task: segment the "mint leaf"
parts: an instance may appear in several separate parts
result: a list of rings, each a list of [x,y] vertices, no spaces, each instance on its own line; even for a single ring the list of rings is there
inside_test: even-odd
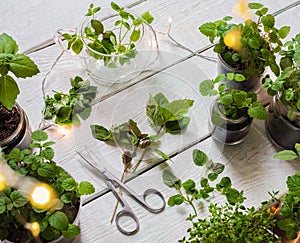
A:
[[[10,63],[9,62],[10,67],[10,71],[11,71],[16,75],[14,76],[24,78],[28,77],[31,77],[36,74],[39,73],[39,70],[35,63],[28,57],[22,54],[18,54],[14,55]]]
[[[114,141],[113,136],[111,131],[102,126],[98,125],[90,125],[90,128],[92,132],[93,137],[101,141]]]
[[[264,107],[261,103],[255,102],[254,102],[252,106],[253,107],[249,107],[248,112],[249,116],[255,118],[255,119],[264,120],[267,118],[267,113]]]
[[[33,132],[31,136],[34,141],[40,141],[38,142],[46,141],[48,138],[48,136],[46,132],[45,131],[37,130]]]
[[[293,150],[282,150],[284,151],[280,151],[276,153],[273,157],[274,158],[284,160],[293,160],[299,157],[298,156]]]
[[[163,173],[163,183],[168,186],[170,187],[174,187],[181,183],[180,179],[175,176],[170,170],[164,170]]]
[[[214,90],[214,84],[213,80],[203,80],[205,81],[201,82],[199,88],[201,95],[206,96],[210,96],[217,95],[218,93],[218,91]]]
[[[13,191],[10,195],[11,200],[14,206],[15,207],[20,208],[18,207],[22,207],[27,204],[28,201],[27,200],[22,194],[21,192],[16,190],[17,191]]]
[[[136,29],[132,31],[130,38],[131,41],[134,42],[138,41],[140,37],[140,30],[138,29]]]
[[[14,79],[10,76],[9,75],[5,75],[0,77],[0,103],[8,109],[11,110],[15,103],[17,96],[20,92],[17,84]]]
[[[165,108],[172,114],[174,118],[171,119],[173,120],[178,119],[180,118],[188,112],[189,108],[193,106],[194,101],[192,100],[187,99],[183,99],[181,100],[176,100],[168,104],[167,104]]]
[[[56,166],[55,164],[45,163],[41,163],[40,166],[37,171],[40,176],[47,178],[55,177],[56,175],[57,169],[56,171]]]
[[[49,222],[52,227],[61,231],[64,231],[68,229],[69,225],[68,219],[66,215],[63,213],[59,211],[58,211],[49,217]]]
[[[175,194],[177,195],[171,196],[168,200],[168,202],[167,202],[169,206],[173,206],[182,204],[184,201],[184,197],[179,194]]]
[[[12,54],[16,54],[18,50],[18,46],[15,40],[10,36],[5,33],[4,33],[0,35],[0,53]]]
[[[149,24],[151,24],[153,22],[154,18],[149,12],[146,12],[141,15],[142,19],[148,23]]]
[[[90,182],[86,181],[81,181],[83,182],[80,182],[78,190],[78,193],[81,195],[86,195],[91,194],[95,192],[95,188],[94,187]]]
[[[198,166],[202,166],[206,164],[207,164],[208,160],[209,160],[207,155],[202,151],[197,149],[196,149],[194,150],[193,151],[193,158],[194,164]]]
[[[49,147],[46,147],[45,149],[41,151],[41,157],[42,155],[45,159],[49,160],[52,160],[54,156],[54,152],[53,148]]]
[[[196,185],[196,183],[191,179],[189,179],[182,184],[182,185],[186,192],[189,193],[193,193],[195,189]]]
[[[62,233],[64,237],[64,238],[68,239],[72,239],[76,237],[76,236],[80,234],[80,227],[72,224],[69,224],[69,226],[67,230],[66,231],[62,231]]]
[[[281,36],[279,37],[283,39],[286,38],[290,31],[290,26],[285,26],[281,27],[278,31],[278,35]]]
[[[172,161],[170,157],[162,151],[158,149],[153,150],[157,153],[155,154],[157,154],[161,157],[166,160],[168,160]]]
[[[4,199],[2,198],[0,198],[0,214],[4,213],[6,209],[6,204]]]
[[[259,3],[249,3],[248,6],[250,9],[261,9],[263,6],[263,4]]]
[[[70,191],[78,189],[77,188],[77,182],[72,178],[68,178],[62,181],[62,186],[66,191]]]

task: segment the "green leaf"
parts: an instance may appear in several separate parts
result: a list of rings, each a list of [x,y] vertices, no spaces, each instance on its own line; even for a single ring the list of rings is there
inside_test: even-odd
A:
[[[223,177],[218,184],[223,188],[227,188],[231,187],[232,183],[231,184],[231,179],[228,177]]]
[[[179,184],[181,183],[180,179],[175,176],[172,172],[168,170],[164,170],[163,173],[163,180],[164,184],[165,184],[170,187],[174,187]]]
[[[28,77],[31,77],[36,74],[39,73],[39,70],[35,63],[28,57],[22,54],[15,54],[9,64],[10,66],[10,71],[11,71],[16,75],[14,76],[24,78]]]
[[[113,136],[111,131],[106,129],[105,127],[98,125],[90,125],[90,128],[92,132],[93,137],[101,141],[113,141]]]
[[[157,154],[161,157],[166,160],[172,161],[170,157],[162,151],[158,149],[156,149],[154,150],[156,154]]]
[[[57,169],[56,171],[56,166],[55,164],[45,163],[41,163],[37,171],[39,175],[43,177],[50,178],[55,177],[56,175]]]
[[[189,179],[182,184],[182,185],[186,192],[189,193],[193,193],[194,189],[195,191],[196,184],[193,180]]]
[[[225,195],[227,199],[228,202],[232,204],[234,204],[238,202],[240,202],[241,198],[241,194],[235,189],[231,188],[228,188],[226,191]]]
[[[2,198],[0,198],[0,214],[4,213],[6,210],[6,204],[4,199]]]
[[[218,174],[216,173],[209,173],[208,176],[207,176],[210,181],[214,181],[218,178]]]
[[[180,100],[175,100],[167,104],[165,108],[172,114],[174,118],[172,118],[172,120],[179,119],[188,112],[189,108],[191,108],[193,105],[194,101],[192,100],[187,99],[184,99]]]
[[[96,34],[100,34],[104,32],[104,27],[102,23],[98,20],[92,19],[91,21],[91,25],[94,29]]]
[[[0,77],[0,103],[8,109],[11,110],[14,105],[17,98],[17,96],[20,92],[17,84],[14,79],[10,76],[9,75],[5,75]]]
[[[54,148],[48,147],[45,148],[45,149],[41,151],[41,157],[42,155],[45,159],[50,160],[52,160],[54,156],[54,152],[55,153],[53,149]]]
[[[281,27],[278,31],[278,33],[279,37],[283,39],[286,38],[290,31],[290,26],[285,26]]]
[[[95,188],[94,187],[90,182],[86,181],[83,181],[79,183],[78,193],[81,195],[86,195],[91,194],[95,192]]]
[[[151,24],[153,22],[154,18],[149,12],[146,12],[141,15],[142,19],[148,23],[149,24]]]
[[[35,141],[42,142],[47,140],[48,138],[48,136],[46,132],[45,131],[37,130],[33,132],[31,136],[31,138]]]
[[[140,30],[138,29],[136,29],[132,31],[130,38],[131,41],[134,42],[138,41],[140,38]]]
[[[175,194],[177,195],[171,196],[168,200],[168,205],[172,207],[173,206],[182,204],[184,201],[183,195],[182,197],[180,194]]]
[[[81,39],[79,38],[77,38],[72,44],[71,46],[73,51],[74,51],[74,53],[78,54],[82,51],[83,47],[83,43]]]
[[[201,82],[199,86],[199,90],[201,94],[201,95],[206,96],[213,96],[218,94],[218,91],[214,90],[214,83],[216,83],[212,80],[205,80]]]
[[[78,185],[76,181],[72,178],[68,178],[62,181],[62,187],[67,191],[69,191],[76,190]]]
[[[252,106],[248,109],[248,112],[249,116],[255,118],[255,119],[264,120],[267,118],[267,113],[264,106],[260,103],[256,102],[254,102]]]
[[[68,229],[69,225],[68,219],[66,215],[62,212],[58,211],[52,215],[50,216],[48,221],[52,227],[61,231],[66,231]]]
[[[263,6],[263,4],[259,3],[249,3],[248,6],[250,9],[261,9]]]
[[[120,11],[121,8],[114,2],[111,2],[111,8],[115,10],[116,11]]]
[[[76,236],[80,234],[80,227],[72,224],[69,224],[69,226],[67,230],[62,232],[62,233],[64,237],[64,238],[68,239],[72,239],[76,237]]]
[[[212,37],[211,42],[213,42],[215,36],[217,31],[216,28],[216,24],[212,22],[208,22],[203,24],[199,27],[200,32],[204,35],[208,37]]]
[[[41,146],[45,148],[46,148],[51,146],[55,144],[55,142],[51,141],[47,142],[46,142]]]
[[[294,147],[295,147],[296,150],[299,157],[300,157],[300,143],[296,143]]]
[[[269,14],[263,17],[262,18],[262,22],[264,25],[265,26],[271,28],[273,28],[275,23],[275,19],[273,15]]]
[[[16,54],[18,50],[18,46],[15,40],[10,36],[5,33],[4,33],[0,35],[0,53],[12,54]]]
[[[193,151],[193,158],[194,164],[198,166],[202,166],[206,164],[207,164],[208,160],[209,161],[208,157],[204,152],[197,149],[196,149],[194,150]]]
[[[293,150],[282,150],[284,151],[280,151],[276,153],[273,157],[274,158],[284,160],[293,160],[297,158],[298,158],[297,152],[296,154]]]
[[[16,207],[18,208],[22,207],[27,204],[28,200],[24,197],[20,191],[16,190],[14,191],[10,194],[10,196],[11,200],[15,208]]]

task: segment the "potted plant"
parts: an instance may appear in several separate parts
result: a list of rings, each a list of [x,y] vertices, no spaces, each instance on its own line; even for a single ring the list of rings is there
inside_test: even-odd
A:
[[[56,35],[57,44],[64,49],[71,50],[76,54],[81,54],[83,60],[83,65],[89,74],[95,81],[107,83],[118,83],[127,81],[140,73],[148,63],[151,52],[143,50],[152,48],[153,42],[150,37],[149,31],[146,26],[152,23],[154,18],[148,11],[138,16],[130,10],[121,7],[115,3],[111,1],[111,9],[102,9],[91,4],[85,18],[82,23],[78,34],[73,30],[59,30]],[[68,42],[66,49],[61,40],[64,39]]]
[[[264,202],[260,209],[250,208],[246,208],[243,204],[245,200],[243,193],[232,187],[231,179],[227,177],[218,178],[224,170],[224,165],[213,161],[201,150],[195,149],[193,152],[193,161],[196,166],[204,169],[206,175],[199,179],[200,185],[192,179],[188,179],[183,182],[170,171],[166,169],[163,173],[163,182],[168,186],[175,189],[178,193],[168,198],[168,206],[175,206],[182,205],[185,203],[192,207],[192,212],[187,219],[192,223],[191,227],[187,230],[188,235],[178,242],[204,242],[208,243],[239,242],[281,242],[281,239],[271,231],[276,227],[277,219],[274,213],[267,209],[269,202]],[[222,205],[211,203],[207,204],[217,192],[225,196],[227,202]],[[205,218],[198,216],[196,204],[208,207],[202,207],[201,213],[208,211],[209,216]]]
[[[22,54],[18,54],[18,46],[13,38],[5,33],[0,35],[0,147],[5,147],[8,151],[14,147],[25,148],[29,146],[30,142],[30,129],[27,117],[24,111],[16,102],[17,97],[20,92],[14,77],[19,78],[27,78],[39,73],[39,69],[31,59],[27,56]]]
[[[80,206],[81,208],[81,195],[89,194],[94,192],[94,188],[89,182],[85,181],[78,183],[62,168],[53,161],[54,153],[52,146],[55,142],[47,141],[48,137],[46,133],[42,131],[36,131],[32,133],[32,142],[29,149],[22,150],[15,148],[9,153],[3,155],[7,162],[0,161],[0,187],[2,190],[0,192],[0,240],[7,240],[11,242],[54,242],[54,240],[65,238],[69,239],[73,238],[80,233],[80,229],[78,225]]]
[[[263,105],[257,101],[257,95],[253,92],[249,92],[241,90],[232,89],[231,91],[224,83],[216,87],[216,84],[223,81],[225,78],[230,82],[234,80],[240,82],[244,82],[245,78],[243,75],[239,74],[228,73],[227,75],[223,74],[218,75],[215,79],[211,80],[211,79],[202,81],[199,87],[200,93],[204,96],[218,95],[218,97],[213,103],[211,107],[211,116],[209,120],[209,129],[215,139],[229,145],[237,144],[243,141],[248,133],[253,119],[266,119],[267,113]]]
[[[300,88],[299,84],[300,80],[300,62],[299,58],[300,54],[300,33],[290,40],[286,42],[285,49],[280,51],[281,57],[280,61],[281,73],[274,81],[270,77],[266,77],[263,82],[263,87],[267,89],[269,95],[273,96],[272,101],[269,107],[268,118],[266,121],[266,127],[269,137],[274,144],[281,149],[293,149],[295,144],[300,142]]]
[[[290,28],[289,26],[285,26],[278,29],[275,26],[275,20],[274,16],[268,13],[268,9],[262,3],[249,3],[248,6],[250,9],[255,10],[255,14],[257,17],[257,21],[248,18],[244,23],[237,24],[228,22],[233,18],[231,16],[227,16],[220,20],[205,23],[200,26],[199,29],[201,33],[208,37],[212,44],[217,38],[218,40],[213,50],[218,54],[219,60],[219,73],[225,73],[229,72],[240,73],[244,75],[247,81],[242,83],[238,82],[230,82],[231,88],[241,89],[249,91],[254,91],[258,88],[260,88],[260,81],[265,71],[266,67],[270,67],[275,76],[279,74],[279,68],[276,62],[276,58],[275,54],[280,51],[282,44],[282,40],[288,35]]]

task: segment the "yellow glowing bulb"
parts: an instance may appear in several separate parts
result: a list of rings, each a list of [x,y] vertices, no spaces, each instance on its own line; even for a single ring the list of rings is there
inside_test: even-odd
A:
[[[33,189],[30,195],[30,203],[34,206],[41,209],[45,209],[49,208],[52,202],[53,197],[54,193],[52,188],[47,184],[43,183],[38,183]]]
[[[237,29],[233,29],[227,33],[224,37],[224,41],[225,45],[232,49],[236,51],[238,51],[242,48],[241,39],[241,30]]]
[[[234,12],[238,14],[239,16],[245,20],[252,19],[252,15],[248,7],[247,1],[245,0],[238,0],[238,1],[235,7],[234,8]]]
[[[40,231],[40,227],[39,223],[35,222],[34,222],[30,224],[30,230],[33,236],[35,237],[39,236]]]
[[[5,190],[6,185],[5,178],[1,173],[0,175],[0,190],[1,192],[4,188]]]

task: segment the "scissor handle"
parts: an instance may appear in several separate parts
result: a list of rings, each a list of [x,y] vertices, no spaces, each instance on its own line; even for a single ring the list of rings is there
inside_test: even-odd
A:
[[[151,188],[149,189],[147,189],[143,194],[143,200],[141,201],[139,197],[136,198],[149,212],[154,213],[158,213],[162,212],[165,208],[166,204],[165,200],[161,192],[155,189]],[[155,206],[155,208],[146,201],[146,198],[151,195],[156,195],[161,199],[162,203],[162,205],[161,206],[157,208]]]
[[[127,235],[132,235],[138,232],[140,227],[139,221],[136,215],[132,210],[133,209],[125,207],[120,211],[119,211],[115,218],[116,225],[119,231],[124,234]],[[127,230],[122,227],[119,222],[119,220],[123,217],[127,217],[132,218],[135,224],[135,228],[132,230]]]

